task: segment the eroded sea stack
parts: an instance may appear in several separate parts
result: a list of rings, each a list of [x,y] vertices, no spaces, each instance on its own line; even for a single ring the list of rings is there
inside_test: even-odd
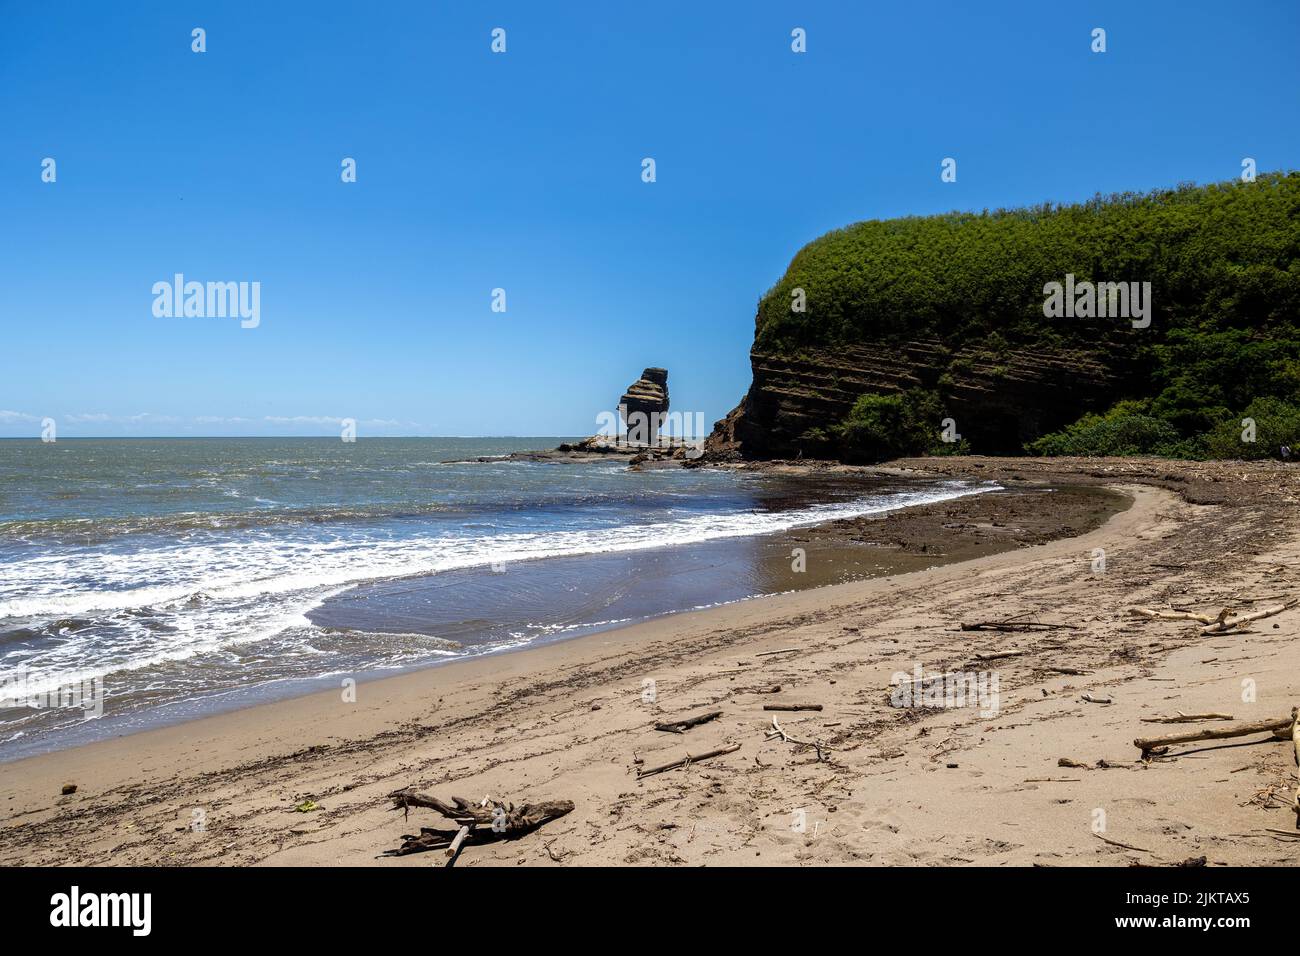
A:
[[[619,401],[619,410],[629,434],[629,440],[641,443],[653,442],[670,404],[667,384],[668,372],[664,368],[651,367],[645,369],[640,378],[629,386]]]

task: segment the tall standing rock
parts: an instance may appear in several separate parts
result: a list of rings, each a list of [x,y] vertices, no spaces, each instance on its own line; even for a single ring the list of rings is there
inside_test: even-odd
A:
[[[644,369],[641,377],[629,387],[620,399],[619,409],[627,428],[629,442],[649,444],[656,440],[661,424],[669,409],[669,399],[667,383],[668,373],[666,369],[653,367]]]

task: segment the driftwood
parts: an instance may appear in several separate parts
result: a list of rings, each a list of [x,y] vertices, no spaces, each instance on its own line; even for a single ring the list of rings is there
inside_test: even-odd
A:
[[[1232,616],[1231,609],[1226,607],[1221,610],[1218,615],[1143,607],[1130,607],[1129,614],[1163,620],[1190,620],[1206,625],[1202,630],[1202,634],[1213,634],[1229,632],[1243,624],[1273,616],[1300,604],[1300,599],[1292,598],[1282,604],[1244,614]]]
[[[764,657],[787,653],[795,652],[799,651],[799,648],[791,647],[770,651],[757,653],[755,657]]]
[[[698,762],[734,752],[740,749],[741,744],[736,744],[703,753],[692,755],[688,754],[685,758],[662,765],[637,771],[637,779],[651,775],[679,768],[683,768]]]
[[[817,758],[820,763],[824,758],[822,744],[818,741],[801,740],[790,736],[778,723],[777,718],[773,715],[772,722],[772,729],[766,733],[766,739],[771,740],[779,737],[782,741],[801,746],[813,747],[817,753]]]
[[[1146,853],[1153,853],[1150,850],[1143,848],[1127,844],[1114,840],[1108,838],[1094,831],[1093,835],[1110,845],[1129,850]]]
[[[1131,607],[1128,612],[1133,615],[1163,620],[1192,620],[1206,625],[1213,624],[1218,620],[1225,619],[1229,612],[1226,608],[1222,611],[1219,617],[1191,612],[1149,608],[1145,607]]]
[[[1291,718],[1290,737],[1293,750],[1293,760],[1297,767],[1297,788],[1294,796],[1292,809],[1296,815],[1296,828],[1300,831],[1300,709],[1293,708]]]
[[[1230,618],[1222,617],[1217,621],[1202,629],[1201,634],[1210,634],[1223,633],[1238,627],[1243,624],[1277,615],[1300,604],[1300,598],[1293,598],[1282,604]]]
[[[459,853],[462,848],[464,843],[472,831],[471,825],[463,825],[460,829],[455,837],[445,851],[445,855],[450,858],[455,858]]]
[[[1219,739],[1224,739],[1260,733],[1274,733],[1291,727],[1294,718],[1289,717],[1260,721],[1221,728],[1209,728],[1197,731],[1170,734],[1157,737],[1135,739],[1134,744],[1145,754],[1158,747],[1172,745]]]
[[[575,803],[565,800],[531,803],[516,807],[512,804],[485,800],[477,805],[460,797],[453,797],[451,805],[432,795],[414,791],[408,788],[388,794],[396,809],[401,809],[409,816],[410,807],[421,807],[435,810],[454,824],[455,830],[445,831],[422,827],[419,835],[403,835],[403,844],[398,849],[386,851],[385,855],[399,856],[444,848],[452,860],[463,846],[518,838],[572,811]]]
[[[679,720],[659,722],[655,724],[655,730],[680,734],[692,727],[714,720],[722,715],[721,709],[703,714]]]
[[[1078,629],[1077,625],[1065,623],[1047,623],[1025,620],[1026,615],[998,621],[959,623],[960,631],[1021,631],[1039,629],[1046,630],[1069,629]]]
[[[1179,712],[1173,716],[1142,718],[1142,722],[1174,724],[1179,723],[1190,723],[1217,720],[1232,720],[1234,715],[1221,713],[1187,714]]]
[[[764,711],[819,711],[823,710],[823,705],[810,703],[778,703],[764,705]]]

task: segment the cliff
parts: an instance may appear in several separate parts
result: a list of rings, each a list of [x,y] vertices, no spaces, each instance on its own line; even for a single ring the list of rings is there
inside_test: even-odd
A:
[[[861,460],[949,448],[989,454],[1016,454],[1048,436],[1102,421],[1107,437],[1140,435],[1132,452],[1199,455],[1257,399],[1296,402],[1300,374],[1300,174],[1263,174],[1256,183],[1232,183],[1112,196],[1082,204],[865,222],[829,233],[800,250],[782,278],[759,302],[751,360],[753,383],[739,406],[716,426],[708,445],[710,456],[760,458],[808,456]],[[963,441],[938,442],[944,418]],[[1060,284],[1064,295],[1049,303],[1050,282]]]

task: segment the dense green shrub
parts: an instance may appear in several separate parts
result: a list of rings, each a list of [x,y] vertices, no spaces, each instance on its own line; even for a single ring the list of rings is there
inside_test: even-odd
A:
[[[1291,457],[1300,459],[1300,406],[1272,398],[1260,398],[1250,403],[1236,420],[1222,422],[1206,436],[1205,443],[1209,457],[1229,459],[1251,459],[1280,458],[1283,446],[1292,449]],[[1243,422],[1247,418],[1255,423],[1253,443],[1244,439],[1245,428]]]
[[[821,237],[798,251],[782,279],[759,302],[755,350],[784,356],[863,343],[884,344],[933,339],[944,345],[947,365],[938,378],[947,385],[970,370],[973,353],[998,369],[1008,351],[1037,350],[1094,361],[1129,363],[1113,394],[1101,396],[1096,408],[1138,399],[1142,408],[1084,417],[1071,426],[1028,444],[1042,453],[1212,455],[1267,454],[1291,435],[1287,409],[1300,400],[1300,172],[1262,174],[1254,183],[1231,182],[1094,198],[1087,203],[861,222]],[[1149,329],[1112,319],[1046,319],[1043,314],[1044,283],[1062,280],[1070,272],[1080,281],[1151,282],[1154,312]],[[839,427],[846,451],[867,456],[870,443],[912,448],[919,441],[904,406],[867,401]],[[1253,451],[1240,448],[1240,421],[1261,398],[1278,400],[1259,416],[1259,438]],[[803,288],[807,311],[791,312],[791,293]]]
[[[1126,402],[1118,404],[1104,415],[1087,414],[1064,430],[1043,437],[1031,443],[1027,448],[1031,453],[1040,455],[1105,456],[1169,455],[1181,440],[1178,432],[1170,423],[1146,413],[1144,403]]]
[[[837,453],[844,461],[861,462],[883,461],[890,458],[924,453],[937,454],[960,454],[969,452],[969,447],[964,441],[947,443],[942,440],[938,424],[944,417],[941,401],[934,392],[914,389],[902,395],[865,394],[859,398],[835,431],[839,442]]]

